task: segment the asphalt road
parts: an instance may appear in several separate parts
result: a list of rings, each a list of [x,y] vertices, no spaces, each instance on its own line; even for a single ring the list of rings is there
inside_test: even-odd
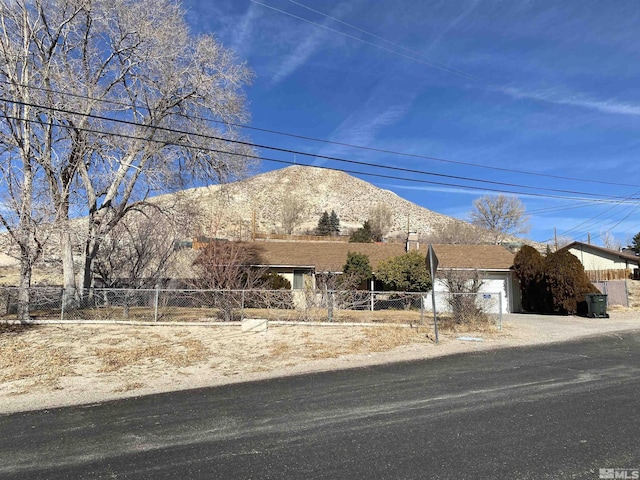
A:
[[[581,342],[453,356],[427,360],[150,396],[99,404],[0,416],[0,478],[86,479],[91,478],[206,479],[529,479],[599,478],[599,468],[640,468],[640,333],[622,333]]]

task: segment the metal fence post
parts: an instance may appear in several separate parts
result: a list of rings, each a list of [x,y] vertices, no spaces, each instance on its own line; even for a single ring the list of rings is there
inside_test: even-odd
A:
[[[331,322],[333,321],[333,291],[327,291],[328,311],[328,321]]]
[[[60,320],[62,321],[64,320],[64,316],[65,310],[64,312],[65,302],[65,290],[63,287],[61,290],[61,315]]]
[[[159,289],[156,285],[155,293],[154,304],[154,322],[157,322],[158,320],[158,314],[159,294]]]
[[[240,314],[241,320],[244,320],[245,299],[245,291],[244,288],[241,292],[241,316]]]

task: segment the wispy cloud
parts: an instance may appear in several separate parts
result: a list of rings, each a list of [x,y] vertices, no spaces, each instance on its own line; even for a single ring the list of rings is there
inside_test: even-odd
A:
[[[509,87],[501,88],[502,92],[514,98],[521,99],[530,99],[561,105],[567,105],[610,114],[640,116],[640,105],[612,100],[601,100],[590,98],[586,96],[578,94],[572,94],[568,95],[552,90],[541,91],[543,90],[528,92],[517,88]]]
[[[233,39],[231,47],[238,55],[242,56],[246,54],[246,45],[250,43],[251,36],[253,31],[253,27],[256,21],[260,16],[260,9],[254,4],[250,4],[246,12],[237,23],[236,27],[233,31]]]
[[[326,20],[320,23],[314,22],[288,12],[272,7],[267,7],[271,9],[296,19],[295,21],[299,24],[297,28],[298,34],[290,37],[289,44],[296,45],[291,53],[285,57],[275,70],[271,80],[272,85],[276,85],[284,80],[305,64],[319,49],[325,47],[330,34],[330,30],[326,28],[330,22],[330,18],[338,18],[346,11],[350,9],[349,5],[338,5],[331,13]],[[256,4],[267,8],[266,4],[252,0]]]
[[[418,93],[406,92],[390,94],[393,90],[385,82],[381,82],[378,86],[371,91],[366,102],[340,123],[329,136],[329,140],[336,142],[353,145],[374,146],[376,138],[380,131],[401,121],[410,110]],[[335,146],[330,146],[321,150],[320,154],[331,156],[344,152],[347,147]],[[317,160],[316,164],[323,163],[323,160]]]
[[[272,85],[280,83],[299,68],[304,65],[313,54],[322,44],[323,37],[325,33],[319,30],[314,30],[311,34],[304,39],[294,50],[291,54],[287,56],[284,60],[278,67],[271,80]]]

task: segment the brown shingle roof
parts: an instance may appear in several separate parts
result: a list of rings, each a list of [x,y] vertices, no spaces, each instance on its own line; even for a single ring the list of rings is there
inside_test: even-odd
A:
[[[374,272],[381,261],[405,253],[404,243],[333,243],[311,242],[253,242],[264,266],[301,267],[313,268],[317,271],[324,271],[341,272],[346,261],[348,252],[355,252],[364,254],[368,256]],[[514,255],[502,246],[492,245],[432,245],[439,261],[439,268],[473,269],[490,270],[507,270],[512,266]],[[427,245],[420,245],[420,251],[424,256],[427,252]]]

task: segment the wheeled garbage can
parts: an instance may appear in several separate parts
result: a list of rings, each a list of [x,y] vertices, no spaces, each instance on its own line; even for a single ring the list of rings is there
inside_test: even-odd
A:
[[[587,313],[589,317],[596,318],[610,318],[606,310],[607,306],[607,294],[597,294],[593,293],[586,295],[586,301],[588,309]]]

